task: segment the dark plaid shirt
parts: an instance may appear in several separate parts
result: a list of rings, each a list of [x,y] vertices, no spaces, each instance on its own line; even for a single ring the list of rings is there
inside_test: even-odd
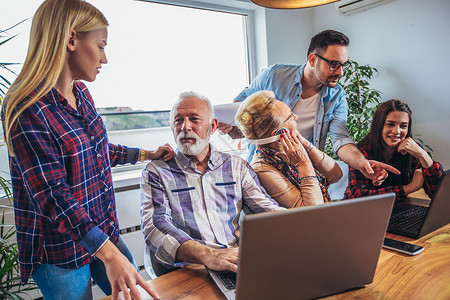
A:
[[[344,196],[345,199],[392,192],[396,193],[396,201],[403,201],[407,199],[403,186],[411,182],[414,171],[409,178],[405,178],[404,170],[398,169],[403,174],[397,175],[389,172],[387,179],[379,186],[375,186],[372,184],[372,180],[367,179],[361,172],[349,166],[349,181]],[[443,172],[442,164],[434,161],[432,166],[429,168],[423,168],[418,159],[414,157],[411,157],[413,170],[419,169],[423,169],[424,182],[423,187],[427,195],[431,198],[436,189]],[[370,151],[369,146],[358,146],[358,147],[367,159],[373,159],[369,154]],[[396,155],[394,155],[393,159],[387,163],[392,165],[397,168],[396,163]]]
[[[136,163],[139,153],[138,149],[109,144],[105,127],[95,108],[91,96],[84,83],[78,82],[73,85],[76,92],[77,110],[73,109],[63,97],[54,89],[24,111],[19,118],[17,125],[11,132],[12,136],[11,141],[15,156],[10,158],[10,170],[13,189],[19,258],[22,282],[25,282],[40,263],[49,264],[68,269],[75,269],[90,263],[96,258],[92,256],[108,238],[114,243],[118,241],[119,231],[111,172],[111,166],[127,163]]]

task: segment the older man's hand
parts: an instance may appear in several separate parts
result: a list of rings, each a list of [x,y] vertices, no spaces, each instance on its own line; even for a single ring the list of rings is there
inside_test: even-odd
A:
[[[223,271],[227,270],[237,272],[238,252],[238,247],[224,248],[213,248],[209,246],[204,245],[199,242],[193,240],[189,240],[181,244],[177,251],[176,258],[179,261],[189,262],[201,264],[205,265],[208,268],[218,271]]]
[[[204,265],[208,268],[213,270],[222,271],[226,270],[230,271],[237,272],[238,255],[239,247],[233,247],[232,248],[220,249],[211,249],[211,255],[204,261]]]

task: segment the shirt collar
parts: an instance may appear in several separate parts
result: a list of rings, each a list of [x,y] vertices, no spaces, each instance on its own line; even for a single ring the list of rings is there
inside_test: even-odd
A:
[[[54,86],[46,96],[45,96],[48,101],[52,104],[56,106],[59,103],[65,106],[69,104],[63,102],[67,102],[67,100],[57,91],[55,87]],[[75,96],[77,100],[77,101],[78,106],[83,99],[84,99],[84,95],[81,86],[75,82],[74,81],[73,87],[76,92]],[[40,87],[37,88],[40,89]]]
[[[222,159],[219,153],[215,148],[215,147],[210,144],[209,143],[210,150],[210,154],[208,160],[208,167],[211,171],[215,169],[221,165],[221,161]],[[178,162],[180,167],[184,170],[188,168],[195,169],[195,163],[188,157],[178,149],[176,151],[176,158]]]
[[[301,86],[301,81],[303,74],[303,70],[306,64],[302,65],[300,65],[299,69],[295,77],[294,84],[300,86]]]
[[[56,106],[59,104],[57,103],[61,103],[66,99],[56,90],[57,89],[53,87],[47,95],[45,95],[45,97],[52,105]]]

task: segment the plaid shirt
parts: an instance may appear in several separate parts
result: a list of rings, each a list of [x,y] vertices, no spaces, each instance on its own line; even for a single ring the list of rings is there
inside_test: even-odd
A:
[[[396,195],[396,201],[403,201],[407,199],[403,186],[411,182],[413,173],[410,178],[404,178],[404,174],[397,175],[390,173],[385,181],[379,186],[374,186],[371,180],[367,179],[361,172],[349,166],[349,181],[344,195],[344,199],[361,197],[364,196],[394,192]],[[431,198],[436,189],[443,172],[442,164],[434,161],[432,166],[427,169],[423,168],[418,159],[412,156],[412,162],[413,170],[418,169],[423,169],[424,182],[423,187],[428,196]],[[358,147],[367,159],[373,159],[369,154],[370,150],[369,146],[358,146]],[[395,163],[395,154],[393,158],[389,163],[398,169]],[[398,170],[403,173],[404,170]]]
[[[84,83],[76,82],[73,87],[76,92],[77,110],[73,109],[63,97],[54,89],[40,99],[24,111],[19,118],[17,125],[11,132],[11,143],[16,156],[10,158],[10,168],[14,199],[15,215],[20,266],[22,282],[25,283],[40,263],[51,264],[62,268],[73,269],[89,264],[95,259],[92,255],[109,239],[114,243],[118,242],[119,231],[111,172],[111,165],[136,162],[139,150],[117,145],[109,144],[105,128],[100,116],[96,112],[91,96]]]
[[[141,219],[144,236],[147,246],[146,251],[150,251],[157,261],[166,267],[171,269],[184,264],[176,262],[176,252],[182,243],[189,240],[194,240],[215,248],[223,248],[236,245],[239,233],[238,224],[242,209],[247,213],[256,213],[285,209],[280,207],[270,197],[260,185],[256,174],[246,161],[237,156],[216,151],[210,146],[211,151],[206,172],[203,174],[195,169],[195,164],[179,150],[175,158],[167,162],[158,159],[149,163],[143,172],[141,182]]]

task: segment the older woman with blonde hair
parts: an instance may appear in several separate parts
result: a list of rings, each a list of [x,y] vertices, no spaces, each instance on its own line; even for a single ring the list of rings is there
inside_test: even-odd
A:
[[[336,182],[342,177],[342,171],[335,161],[323,152],[316,148],[297,131],[297,117],[286,104],[276,99],[274,93],[270,91],[259,91],[249,96],[241,105],[235,117],[237,123],[244,136],[252,143],[257,144],[256,154],[251,163],[261,183],[266,190],[281,206],[288,208],[320,204],[331,200],[327,190],[329,184]]]

